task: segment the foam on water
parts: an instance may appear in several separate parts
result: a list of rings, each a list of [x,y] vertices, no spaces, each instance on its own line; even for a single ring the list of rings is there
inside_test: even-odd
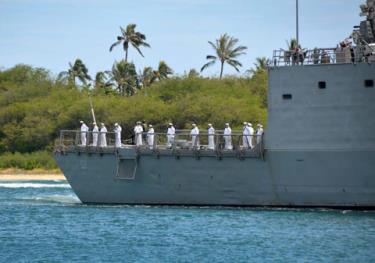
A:
[[[70,185],[65,183],[61,184],[40,183],[35,183],[25,182],[19,183],[19,182],[17,183],[0,183],[0,188],[70,188]]]
[[[50,195],[48,195],[34,196],[21,198],[24,200],[27,200],[39,202],[51,202],[56,203],[71,204],[75,204],[80,203],[80,201],[76,195],[72,194],[54,194]]]

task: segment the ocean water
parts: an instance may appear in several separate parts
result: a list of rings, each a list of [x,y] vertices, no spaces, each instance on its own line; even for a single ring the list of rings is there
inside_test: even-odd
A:
[[[81,204],[66,181],[0,182],[0,262],[358,262],[375,262],[375,212],[341,210],[281,209],[249,209],[210,207],[159,207],[137,206],[89,206]]]

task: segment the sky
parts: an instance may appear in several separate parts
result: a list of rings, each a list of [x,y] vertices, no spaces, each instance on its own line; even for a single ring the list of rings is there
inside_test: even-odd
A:
[[[125,27],[130,23],[138,24],[136,30],[144,33],[151,48],[143,49],[144,59],[131,47],[129,53],[129,60],[134,62],[138,70],[146,66],[157,67],[160,60],[164,60],[178,74],[183,74],[193,68],[199,70],[206,61],[206,55],[215,53],[206,41],[214,41],[222,34],[226,33],[239,39],[239,44],[248,47],[247,54],[238,58],[242,65],[241,74],[252,67],[256,57],[272,57],[272,50],[286,47],[286,41],[295,35],[295,0],[134,0],[15,0],[0,0],[0,68],[5,69],[20,63],[48,69],[55,74],[67,69],[69,64],[77,58],[81,58],[88,68],[90,74],[94,76],[97,71],[110,70],[114,62],[124,58],[124,52],[121,45],[109,53],[109,47],[120,33],[120,26]],[[366,0],[299,0],[300,10],[300,42],[304,48],[325,47],[332,47],[350,35],[354,25],[358,25],[363,18],[359,17],[359,6]],[[205,71],[204,76],[217,76],[221,70],[217,64]],[[226,65],[225,74],[236,74],[235,70]]]

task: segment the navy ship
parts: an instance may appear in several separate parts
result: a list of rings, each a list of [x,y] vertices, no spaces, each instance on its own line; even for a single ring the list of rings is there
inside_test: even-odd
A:
[[[345,40],[333,48],[317,48],[310,50],[274,50],[272,62],[269,66],[268,117],[267,129],[261,138],[251,138],[255,147],[249,149],[242,145],[243,138],[242,133],[232,133],[233,149],[225,149],[223,132],[215,132],[215,149],[207,147],[207,134],[200,133],[200,148],[190,144],[187,132],[177,131],[172,145],[167,144],[166,134],[155,133],[153,145],[134,146],[128,145],[116,146],[113,139],[114,134],[107,132],[107,146],[80,145],[80,131],[61,131],[59,142],[54,151],[54,157],[77,196],[83,203],[96,204],[192,205],[298,207],[375,208],[375,43],[375,0],[367,0],[367,4],[361,5],[362,15],[367,18],[355,28],[351,36],[352,44]],[[87,132],[89,141],[93,134]]]

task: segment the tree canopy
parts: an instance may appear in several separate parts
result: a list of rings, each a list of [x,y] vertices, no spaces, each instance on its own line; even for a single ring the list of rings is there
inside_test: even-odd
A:
[[[209,62],[202,66],[201,71],[202,71],[216,63],[216,61],[220,61],[220,80],[223,76],[224,64],[226,63],[234,68],[239,73],[239,67],[242,67],[242,65],[236,58],[242,55],[246,54],[247,47],[243,46],[235,46],[238,44],[239,40],[233,37],[231,37],[227,34],[223,34],[217,39],[215,43],[208,41],[208,42],[215,52],[215,55],[207,55],[206,58]]]
[[[120,27],[121,32],[121,36],[117,36],[117,41],[111,45],[110,49],[108,50],[112,51],[114,47],[122,43],[124,51],[125,51],[125,60],[127,63],[128,59],[128,53],[129,45],[136,49],[139,54],[143,57],[144,56],[142,52],[141,51],[141,47],[146,47],[150,48],[150,46],[146,41],[146,36],[142,33],[135,31],[136,27],[136,24],[128,24],[126,28],[126,29]]]

